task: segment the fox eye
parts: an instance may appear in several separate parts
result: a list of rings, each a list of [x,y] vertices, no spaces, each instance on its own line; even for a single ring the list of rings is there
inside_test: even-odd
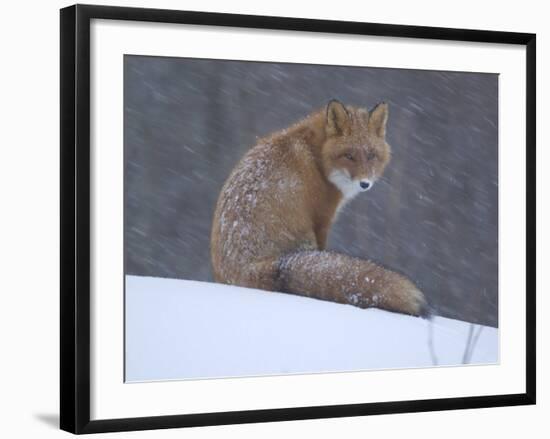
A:
[[[352,161],[354,160],[354,156],[350,153],[346,153],[345,155],[344,153],[344,157],[349,160]]]
[[[376,159],[376,154],[373,152],[369,152],[366,157],[368,161],[373,160],[375,157]]]

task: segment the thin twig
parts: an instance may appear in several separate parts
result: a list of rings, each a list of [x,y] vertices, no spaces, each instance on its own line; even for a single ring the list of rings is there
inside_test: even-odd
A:
[[[468,354],[468,358],[467,360],[469,364],[471,361],[472,355],[478,340],[483,329],[483,325],[477,325],[478,329],[473,338]]]
[[[471,344],[474,330],[474,324],[470,324],[468,336],[464,351],[462,360],[462,364],[467,364],[468,358],[468,353],[470,345]]]
[[[439,364],[437,356],[435,352],[435,349],[433,339],[433,318],[429,318],[428,326],[428,343],[431,359],[434,366],[436,366]]]

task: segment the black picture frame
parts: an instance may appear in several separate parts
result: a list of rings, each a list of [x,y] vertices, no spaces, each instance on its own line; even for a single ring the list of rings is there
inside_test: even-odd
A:
[[[320,20],[120,7],[76,5],[60,10],[60,70],[61,194],[60,351],[60,428],[76,434],[152,429],[340,417],[536,404],[536,318],[535,311],[536,205],[535,170],[536,150],[536,34]],[[527,155],[526,264],[527,274],[526,293],[526,392],[516,394],[325,406],[143,417],[138,418],[90,420],[90,135],[90,23],[91,19],[123,20],[264,29],[363,35],[522,45],[526,47],[526,139]]]

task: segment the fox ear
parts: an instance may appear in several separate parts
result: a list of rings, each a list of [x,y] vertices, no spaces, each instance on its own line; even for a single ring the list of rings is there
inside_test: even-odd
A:
[[[372,132],[379,137],[384,138],[386,133],[386,125],[388,117],[388,103],[382,102],[377,105],[372,111],[371,109],[368,125],[368,129]]]
[[[349,129],[350,120],[349,119],[349,115],[347,110],[343,104],[337,100],[333,99],[327,104],[326,117],[326,134],[329,136],[335,136],[345,134]]]

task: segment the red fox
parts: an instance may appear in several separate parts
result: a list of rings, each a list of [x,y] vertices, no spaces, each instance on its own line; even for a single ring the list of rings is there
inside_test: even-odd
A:
[[[289,293],[361,307],[375,307],[412,315],[428,315],[426,301],[421,291],[407,278],[369,261],[326,250],[327,237],[332,224],[343,205],[361,192],[368,191],[382,174],[390,159],[391,151],[385,139],[388,105],[381,102],[370,112],[363,108],[347,107],[337,100],[331,100],[327,106],[290,127],[259,140],[256,146],[249,150],[233,170],[221,190],[214,215],[211,236],[211,255],[214,277],[217,282],[259,289]]]

